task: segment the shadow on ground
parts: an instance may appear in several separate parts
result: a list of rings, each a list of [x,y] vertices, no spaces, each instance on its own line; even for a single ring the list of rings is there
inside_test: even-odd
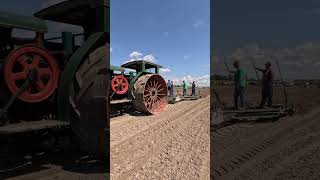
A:
[[[100,161],[95,157],[79,151],[79,148],[72,141],[66,141],[64,136],[64,142],[59,145],[57,143],[52,143],[51,139],[47,137],[46,141],[40,140],[42,138],[36,137],[29,136],[25,137],[12,137],[5,139],[1,139],[0,158],[0,179],[12,178],[24,175],[33,176],[31,175],[44,172],[48,174],[60,173],[73,174],[99,174],[107,176],[109,173],[109,160],[104,162]]]

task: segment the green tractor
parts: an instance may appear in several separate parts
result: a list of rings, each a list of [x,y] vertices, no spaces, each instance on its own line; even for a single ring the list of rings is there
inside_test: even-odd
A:
[[[7,135],[56,129],[64,127],[71,130],[73,135],[83,150],[104,157],[108,156],[109,132],[108,121],[109,83],[110,75],[108,70],[109,64],[109,44],[110,40],[109,25],[109,0],[67,0],[44,9],[34,14],[33,18],[0,11],[0,66],[2,77],[0,81],[0,135]],[[45,20],[78,26],[83,28],[83,34],[74,34],[70,32],[61,32],[61,36],[48,39],[44,39],[48,28]],[[15,38],[12,33],[13,29],[21,29],[35,32],[35,38]],[[83,37],[83,43],[79,46],[75,41],[76,37]]]
[[[165,80],[159,75],[159,71],[162,67],[154,63],[142,60],[135,61],[131,61],[124,64],[120,67],[116,66],[111,66],[111,79],[111,88],[110,93],[111,107],[114,112],[123,110],[124,105],[129,103],[129,104],[133,105],[135,109],[141,112],[148,114],[156,114],[162,112],[167,104],[167,88]]]

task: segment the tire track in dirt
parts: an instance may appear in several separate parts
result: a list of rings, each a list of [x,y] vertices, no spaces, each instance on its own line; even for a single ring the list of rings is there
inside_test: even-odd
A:
[[[120,161],[124,159],[127,161],[123,164],[126,164],[125,167],[117,169],[120,171],[125,171],[125,168],[127,168],[134,162],[131,156],[135,156],[136,157],[134,158],[139,160],[139,156],[143,156],[143,153],[140,152],[143,152],[148,151],[152,147],[148,141],[153,140],[152,144],[159,144],[158,142],[156,143],[156,140],[163,140],[160,144],[167,143],[169,139],[162,139],[162,137],[157,137],[159,138],[153,137],[149,137],[155,132],[159,131],[159,133],[155,134],[154,135],[171,137],[166,130],[164,133],[160,130],[164,130],[168,129],[173,132],[171,132],[172,134],[176,133],[176,129],[174,129],[179,125],[177,120],[179,120],[179,117],[186,113],[191,114],[196,110],[190,111],[188,111],[188,109],[185,111],[180,112],[179,111],[178,116],[175,116],[171,117],[170,121],[175,122],[176,126],[169,129],[169,122],[165,119],[152,130],[151,127],[146,130],[152,134],[145,135],[147,134],[138,133],[139,136],[140,134],[140,139],[137,139],[133,141],[126,141],[129,143],[134,144],[133,148],[136,150],[132,150],[132,148],[128,149],[127,149],[125,153],[121,152],[119,157],[121,157]],[[124,144],[122,148],[122,149],[126,149],[128,145]],[[161,124],[162,125],[167,125],[167,129],[166,127],[161,127]],[[119,164],[116,162],[112,161],[112,164]],[[126,155],[126,158],[123,158],[124,155]],[[184,127],[179,127],[179,129],[180,129]],[[112,156],[114,155],[116,154],[112,154]],[[161,128],[159,129],[160,126]]]
[[[149,175],[151,166],[147,168],[145,162],[160,161],[169,160],[162,154],[169,150],[177,154],[182,151],[185,152],[185,150],[180,148],[188,144],[194,145],[197,142],[207,145],[207,161],[209,160],[209,97],[195,101],[183,102],[177,104],[175,108],[168,109],[157,117],[153,116],[149,117],[139,117],[150,121],[154,120],[156,122],[143,126],[139,132],[117,142],[111,147],[111,179],[151,179]],[[172,173],[169,169],[164,168],[161,175]],[[203,147],[199,146],[198,151],[200,152],[204,152]],[[202,164],[205,162],[201,161],[197,164]],[[137,176],[137,170],[139,173],[139,178]],[[207,132],[207,138],[204,137]],[[179,167],[176,163],[175,167]],[[195,154],[196,155],[199,159],[199,155]],[[209,168],[209,161],[207,165]],[[111,132],[113,127],[111,126]]]
[[[232,150],[228,152],[224,152],[223,149],[215,150],[216,155],[222,152],[221,159],[213,158],[213,166],[212,177],[218,179],[231,179],[236,177],[239,178],[239,174],[243,174],[240,179],[252,179],[260,178],[262,174],[266,172],[266,169],[270,169],[286,157],[291,156],[289,152],[294,153],[289,149],[295,148],[295,150],[302,150],[314,141],[318,135],[310,135],[310,129],[315,125],[314,132],[317,132],[319,124],[316,120],[320,113],[319,109],[317,109],[303,117],[297,117],[290,119],[286,122],[280,122],[276,124],[270,123],[260,127],[257,124],[257,128],[252,130],[256,132],[259,130],[255,137],[259,137],[261,141],[256,141],[257,139],[244,135],[245,140],[246,141],[231,145],[230,146],[238,151]],[[221,141],[216,141],[217,145],[224,143]],[[260,166],[256,166],[258,161]],[[267,180],[271,176],[266,176]],[[302,135],[307,138],[301,138]],[[237,134],[233,134],[234,137]]]
[[[197,138],[205,134],[205,127],[202,122],[197,122],[199,116],[201,116],[204,112],[200,111],[193,115],[194,119],[190,119],[190,121],[185,121],[185,125],[184,125],[175,132],[168,138],[163,139],[163,143],[159,143],[161,147],[158,146],[157,149],[148,155],[144,156],[145,159],[140,159],[140,164],[136,164],[135,168],[132,169],[129,174],[124,174],[123,177],[130,177],[135,175],[135,179],[173,179],[171,178],[177,179],[178,172],[183,164],[183,160],[189,159],[185,156],[192,152],[191,151],[190,147],[196,144],[196,140],[197,141],[201,140]],[[207,127],[207,135],[209,132],[208,125]],[[194,168],[192,172],[196,173]],[[157,176],[155,172],[159,172]],[[209,141],[207,138],[207,145]],[[209,145],[207,151],[209,152]],[[209,160],[209,153],[207,157]],[[167,172],[165,173],[159,173],[161,172]],[[202,146],[203,150],[205,148]],[[209,108],[206,109],[209,111]]]
[[[169,109],[155,116],[146,116],[134,117],[126,118],[124,122],[115,126],[114,127],[112,122],[111,124],[112,128],[111,129],[111,147],[113,147],[123,142],[127,141],[128,138],[131,138],[145,130],[147,130],[152,126],[156,125],[161,122],[167,120],[167,119],[174,120],[174,118],[178,118],[175,116],[185,113],[189,110],[189,105],[196,105],[202,102],[197,102],[197,104],[194,104],[194,102],[185,102],[185,104],[180,104],[180,106],[177,106],[177,109]]]
[[[195,110],[191,110],[191,112],[187,105],[186,107],[182,108],[179,110],[174,112],[170,112],[162,113],[161,115],[155,116],[145,117],[149,123],[150,124],[145,124],[145,122],[141,120],[140,125],[141,123],[140,129],[136,129],[136,130],[135,134],[134,132],[126,136],[126,137],[111,145],[112,149],[114,149],[114,154],[112,155],[117,155],[118,151],[118,149],[123,149],[127,147],[128,146],[132,145],[133,141],[138,148],[139,143],[140,144],[144,144],[145,136],[150,136],[154,134],[156,134],[159,129],[163,129],[170,125],[171,122],[175,124],[172,125],[178,125],[175,123],[178,123],[180,119],[179,118],[184,115],[188,114],[192,114],[192,113],[197,111]],[[198,104],[192,104],[197,106],[203,102],[201,101],[200,101],[196,103]],[[128,126],[127,128],[130,128],[130,124]],[[173,130],[173,127],[169,128]],[[113,133],[112,136],[116,136]]]

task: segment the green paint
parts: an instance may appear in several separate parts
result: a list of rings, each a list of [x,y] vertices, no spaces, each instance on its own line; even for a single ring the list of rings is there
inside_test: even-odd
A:
[[[47,24],[42,20],[38,18],[34,17],[25,16],[11,13],[5,12],[0,12],[0,25],[1,27],[12,28],[16,28],[21,29],[28,30],[45,33],[48,29],[47,28]]]
[[[97,33],[91,34],[82,47],[81,47],[74,52],[65,68],[61,75],[60,84],[58,90],[58,115],[60,120],[67,121],[70,119],[70,108],[69,102],[70,90],[72,82],[76,72],[78,69],[81,63],[89,54],[91,52],[96,48],[97,42],[99,42],[99,40],[103,40],[103,39],[105,35],[102,31]]]

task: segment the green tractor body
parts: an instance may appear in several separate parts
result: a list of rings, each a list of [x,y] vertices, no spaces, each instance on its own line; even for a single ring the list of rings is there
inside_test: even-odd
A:
[[[0,67],[3,74],[0,89],[0,134],[19,133],[32,130],[40,130],[63,126],[69,126],[82,148],[89,153],[104,154],[108,151],[108,113],[109,83],[110,75],[108,70],[109,64],[109,45],[110,41],[109,12],[109,0],[69,0],[54,5],[35,13],[33,17],[20,16],[10,13],[0,13]],[[45,39],[44,36],[48,29],[45,20],[58,22],[83,27],[83,34],[75,34],[67,31],[61,32],[61,36]],[[32,31],[36,34],[34,38],[23,38],[17,39],[12,37],[12,29],[22,29]],[[76,45],[75,39],[80,36],[84,38],[82,45]]]
[[[159,75],[159,70],[163,67],[154,63],[142,60],[138,60],[136,61],[131,61],[124,64],[120,67],[116,66],[111,66],[111,96],[110,98],[114,106],[119,103],[121,104],[125,102],[133,104],[135,109],[141,112],[149,114],[156,114],[162,112],[167,103],[167,88],[165,80]]]

